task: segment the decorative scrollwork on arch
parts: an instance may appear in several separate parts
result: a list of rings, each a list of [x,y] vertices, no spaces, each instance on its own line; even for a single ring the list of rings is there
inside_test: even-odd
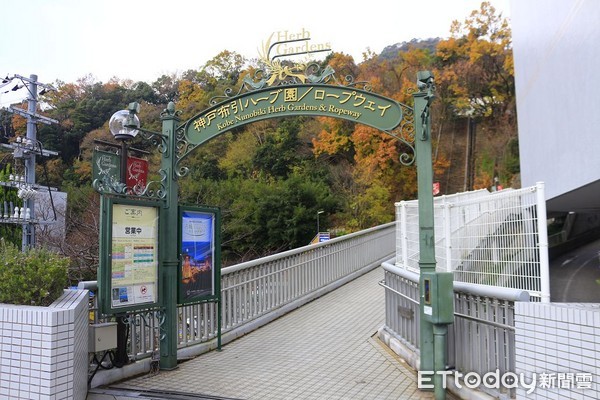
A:
[[[140,185],[139,183],[134,186],[128,186],[125,184],[120,182],[115,178],[109,175],[105,175],[100,179],[95,179],[92,183],[93,189],[100,193],[106,193],[132,197],[143,198],[155,200],[164,200],[166,197],[167,174],[162,169],[157,172],[161,175],[161,181],[150,181],[144,186]]]
[[[181,165],[182,160],[198,146],[194,145],[188,142],[185,133],[185,124],[178,127],[175,134],[176,135],[175,142],[175,160],[174,172],[176,177],[180,178],[186,176],[189,172],[189,167]]]
[[[284,64],[285,62],[275,60],[263,69],[256,70],[252,76],[246,74],[237,92],[232,88],[225,88],[223,95],[214,96],[209,100],[209,104],[213,106],[219,103],[242,94],[262,89],[267,87],[282,86],[298,84],[324,84],[338,81],[335,75],[335,71],[332,67],[328,65],[323,68],[317,63],[314,62],[306,64]],[[342,86],[354,86],[353,77],[350,81],[352,85],[339,85]]]
[[[416,152],[414,144],[415,139],[414,110],[410,107],[402,103],[399,103],[402,109],[402,118],[399,127],[390,132],[385,132],[403,144],[403,146],[408,147],[408,151],[401,153],[399,157],[399,160],[402,165],[408,166],[413,165],[416,159]]]
[[[353,87],[358,87],[365,91],[372,92],[372,86],[370,82],[364,81],[355,81],[355,78],[351,75],[347,75],[344,77],[345,85],[342,86]]]

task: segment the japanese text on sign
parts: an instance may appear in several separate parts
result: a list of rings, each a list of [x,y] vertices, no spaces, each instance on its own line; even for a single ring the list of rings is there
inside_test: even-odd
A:
[[[158,210],[154,207],[113,204],[111,264],[111,303],[113,308],[126,307],[139,304],[156,302],[158,271]]]
[[[185,131],[189,142],[197,144],[226,131],[235,126],[257,121],[262,119],[292,115],[313,115],[343,118],[374,127],[381,130],[391,130],[398,126],[402,118],[402,112],[399,104],[391,100],[374,94],[350,87],[326,85],[297,85],[293,86],[269,88],[248,93],[228,101],[221,103],[192,119]]]

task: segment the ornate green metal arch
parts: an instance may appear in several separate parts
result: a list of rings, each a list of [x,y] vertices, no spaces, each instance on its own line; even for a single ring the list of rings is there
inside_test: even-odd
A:
[[[413,92],[414,109],[392,99],[371,93],[367,84],[360,90],[352,78],[346,78],[346,85],[338,85],[333,69],[328,66],[321,72],[317,66],[286,65],[276,60],[267,60],[268,72],[258,71],[253,80],[246,76],[239,91],[231,97],[231,89],[212,103],[210,108],[181,124],[173,102],[161,114],[162,132],[152,132],[140,129],[143,137],[153,142],[161,153],[160,181],[149,182],[144,189],[128,188],[121,184],[97,179],[93,182],[96,190],[126,197],[155,199],[160,206],[159,220],[164,221],[159,231],[159,245],[162,249],[159,253],[161,335],[160,354],[160,369],[172,369],[177,367],[177,339],[178,335],[177,290],[179,260],[176,225],[172,222],[178,220],[178,179],[189,171],[181,163],[192,151],[203,143],[233,128],[268,118],[303,115],[342,118],[367,125],[386,133],[408,146],[408,152],[401,155],[400,160],[405,165],[413,164],[418,153],[417,171],[418,182],[420,249],[419,265],[421,272],[436,276],[432,183],[433,175],[430,131],[431,127],[430,105],[434,97],[434,79],[429,71],[420,71],[417,76],[417,91]],[[445,369],[445,338],[447,325],[426,321],[425,305],[421,302],[420,329],[421,371],[441,371]],[[435,376],[436,398],[443,398],[443,389],[439,374]],[[101,252],[108,254],[107,234],[101,234]],[[132,121],[138,107],[134,102],[129,110]],[[440,297],[440,302],[452,302],[452,296]],[[139,129],[134,123],[127,123],[124,128]],[[425,287],[422,273],[420,288]]]

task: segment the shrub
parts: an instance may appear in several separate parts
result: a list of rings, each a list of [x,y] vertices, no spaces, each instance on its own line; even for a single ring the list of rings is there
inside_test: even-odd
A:
[[[0,303],[27,305],[47,306],[63,294],[63,290],[67,284],[67,274],[69,259],[43,248],[36,248],[21,252],[17,247],[1,238],[0,243]]]

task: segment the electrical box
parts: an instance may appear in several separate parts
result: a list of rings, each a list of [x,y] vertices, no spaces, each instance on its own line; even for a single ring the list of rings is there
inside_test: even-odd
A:
[[[422,279],[421,296],[423,313],[423,317],[428,321],[435,324],[450,324],[454,322],[454,305],[453,274],[450,272],[441,272],[425,273],[421,273]]]
[[[117,347],[117,322],[111,322],[109,323],[102,323],[89,325],[88,336],[88,352],[98,352],[113,349]]]

